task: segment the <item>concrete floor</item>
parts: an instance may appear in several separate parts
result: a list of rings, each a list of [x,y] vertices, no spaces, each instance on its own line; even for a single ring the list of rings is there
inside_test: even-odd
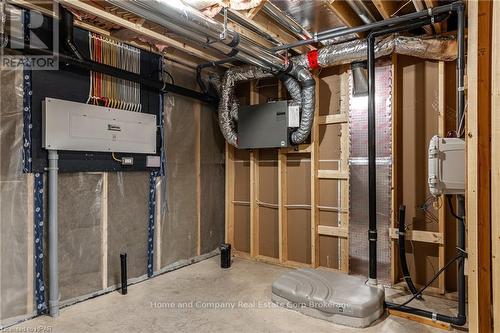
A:
[[[47,316],[42,316],[10,328],[9,331],[24,332],[41,332],[45,331],[70,333],[75,332],[200,332],[339,332],[420,332],[443,332],[441,330],[392,316],[383,318],[367,329],[354,329],[311,318],[294,311],[277,307],[270,302],[271,282],[289,269],[282,267],[236,259],[229,270],[220,269],[218,256],[160,276],[129,287],[128,295],[124,296],[115,292],[62,309],[60,317],[55,320]],[[427,303],[437,304],[453,313],[452,302],[436,298],[426,297]]]

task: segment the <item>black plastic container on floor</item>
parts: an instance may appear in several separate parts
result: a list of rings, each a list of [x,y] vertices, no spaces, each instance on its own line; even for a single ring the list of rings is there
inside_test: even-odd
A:
[[[221,264],[221,268],[230,268],[231,264],[231,244],[224,243],[220,245]]]

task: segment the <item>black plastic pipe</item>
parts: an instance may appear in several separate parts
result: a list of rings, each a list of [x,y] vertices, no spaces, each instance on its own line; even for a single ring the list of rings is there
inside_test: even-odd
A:
[[[464,267],[466,255],[465,248],[465,214],[464,210],[465,204],[463,195],[457,195],[458,206],[457,211],[458,221],[457,248],[461,255],[458,259],[458,274],[457,278],[458,304],[458,311],[456,317],[447,316],[434,312],[397,304],[386,302],[386,306],[390,308],[424,317],[449,323],[458,326],[463,326],[467,321],[465,302],[465,267]],[[465,111],[464,84],[465,54],[465,40],[464,35],[465,21],[464,4],[461,2],[454,2],[452,11],[456,11],[458,17],[457,24],[457,88],[457,130],[460,125],[460,121]],[[368,104],[374,106],[375,97],[370,90],[369,100],[372,101]],[[370,196],[376,196],[376,188],[372,188],[368,191]],[[375,51],[370,49],[370,43],[368,43],[369,47],[368,53]],[[374,37],[372,32],[367,38]],[[376,161],[369,160],[370,164]],[[376,226],[376,215],[374,217]],[[374,67],[374,63],[370,64]],[[373,76],[370,80],[374,80]]]
[[[411,278],[406,258],[406,241],[405,236],[406,232],[405,213],[405,206],[401,205],[399,208],[399,231],[398,235],[399,255],[400,264],[403,277],[409,289],[413,295],[417,295],[418,292]],[[421,294],[416,297],[418,299],[422,299]]]
[[[121,279],[121,293],[124,295],[128,294],[127,293],[127,254],[125,253],[121,253],[120,256]]]
[[[430,23],[431,17],[425,17],[425,18],[411,22],[371,32],[368,36],[367,41],[368,91],[368,161],[369,205],[369,228],[368,232],[369,246],[369,275],[370,283],[376,284],[377,274],[377,234],[376,189],[376,120],[375,97],[375,38],[382,35],[414,29]],[[444,16],[439,16],[433,19],[437,21],[444,19]]]
[[[202,79],[202,70],[206,68],[219,66],[227,63],[235,61],[237,59],[234,57],[231,57],[223,59],[217,61],[213,61],[205,63],[199,64],[196,69],[196,76],[197,82],[202,92],[206,94],[208,93],[208,90],[205,85]]]
[[[390,26],[394,26],[403,24],[423,18],[430,17],[440,14],[447,13],[453,11],[457,11],[461,5],[463,9],[463,4],[460,0],[449,4],[422,11],[420,11],[375,22],[355,27],[341,28],[334,28],[318,33],[312,38],[288,44],[275,47],[272,50],[276,52],[278,51],[312,44],[326,40],[344,36],[363,32],[372,31]]]

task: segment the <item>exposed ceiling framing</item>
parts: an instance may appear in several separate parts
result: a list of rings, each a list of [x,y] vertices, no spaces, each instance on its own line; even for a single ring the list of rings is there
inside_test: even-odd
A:
[[[257,7],[244,11],[234,11],[239,18],[251,23],[256,27],[285,45],[296,40],[295,36],[265,14],[262,8],[267,1],[271,2],[281,9],[283,13],[313,34],[326,29],[345,26],[352,27],[364,24],[367,19],[384,19],[418,10],[424,10],[438,6],[438,0],[326,0],[319,0],[312,3],[307,3],[308,8],[304,10],[306,3],[288,2],[281,0],[263,0]],[[71,9],[78,14],[76,25],[98,33],[110,35],[146,49],[156,48],[156,51],[175,61],[191,67],[203,62],[219,60],[221,56],[202,46],[190,42],[170,33],[163,28],[133,14],[109,5],[103,1],[81,0],[58,0],[61,4]],[[230,21],[228,25],[230,29],[245,35],[265,46],[272,47],[271,43],[260,35],[236,23]],[[51,14],[50,6],[42,7],[31,1],[23,0],[9,0],[22,7],[39,10],[45,14]],[[424,28],[428,35],[446,33],[446,24],[436,23],[432,27],[428,26]],[[300,53],[306,52],[315,47],[310,46],[294,49]],[[217,15],[216,19],[223,20],[222,15]],[[367,35],[359,34],[360,39]],[[332,27],[328,22],[335,23]]]

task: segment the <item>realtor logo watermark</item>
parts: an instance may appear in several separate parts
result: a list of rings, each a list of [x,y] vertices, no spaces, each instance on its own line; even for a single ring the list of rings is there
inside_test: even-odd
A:
[[[21,8],[16,6],[9,0],[0,0],[0,31],[1,51],[0,55],[1,59],[0,65],[3,70],[21,69],[40,70],[58,70],[59,66],[58,60],[59,44],[59,29],[58,20],[45,15],[34,9],[30,10]],[[42,0],[33,0],[29,2],[35,7],[46,8],[51,8],[55,18],[59,16],[59,9],[57,1]]]

